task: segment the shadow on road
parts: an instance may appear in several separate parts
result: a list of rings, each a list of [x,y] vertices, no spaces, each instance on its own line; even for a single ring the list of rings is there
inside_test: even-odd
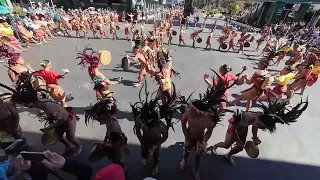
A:
[[[130,86],[133,87],[135,83],[139,83],[136,81],[126,80],[122,80],[121,83],[122,84],[126,86]]]
[[[134,121],[132,114],[132,112],[124,111],[118,109],[117,113],[116,114],[117,119],[127,119],[129,121]]]
[[[316,166],[298,164],[260,159],[252,159],[241,157],[235,157],[235,159],[237,166],[233,167],[228,164],[221,155],[217,156],[217,157],[210,154],[204,154],[201,159],[200,174],[202,180],[210,180],[214,179],[225,180],[234,180],[238,179],[249,180],[266,180],[295,179],[300,180],[306,178],[314,180],[320,177],[320,167]],[[160,164],[159,173],[157,179],[160,180],[193,180],[192,175],[192,165],[194,161],[194,152],[190,157],[185,171],[180,171],[179,164],[182,158],[183,146],[183,142],[177,142],[177,143],[166,148],[162,148],[160,154]],[[127,180],[141,180],[151,174],[151,166],[143,167],[141,163],[140,150],[140,145],[133,144],[129,144],[130,156],[124,158],[127,171]],[[24,132],[24,134],[30,142],[34,145],[35,149],[34,151],[43,151],[48,149],[61,154],[64,148],[60,143],[50,146],[45,146],[41,144],[41,133]],[[101,140],[85,139],[80,139],[80,141],[83,146],[83,150],[81,156],[69,158],[88,162],[88,155],[93,147],[93,143]],[[93,168],[95,172],[110,164],[109,160],[107,158],[95,163],[89,163]],[[64,173],[60,174],[64,179],[73,180],[76,178]],[[105,137],[101,137],[102,140]]]
[[[113,72],[124,72],[135,73],[139,73],[139,71],[135,71],[130,69],[127,71],[126,71],[122,69],[112,69]]]

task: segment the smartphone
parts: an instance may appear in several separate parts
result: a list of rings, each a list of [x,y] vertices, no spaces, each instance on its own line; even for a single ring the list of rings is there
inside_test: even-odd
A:
[[[40,162],[45,159],[46,159],[46,158],[43,153],[44,152],[31,152],[24,151],[20,152],[20,153],[24,160],[29,160],[35,162]]]

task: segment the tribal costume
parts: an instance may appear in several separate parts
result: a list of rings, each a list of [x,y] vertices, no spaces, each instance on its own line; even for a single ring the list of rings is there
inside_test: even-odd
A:
[[[95,90],[97,99],[98,101],[104,98],[112,98],[112,93],[109,88],[109,85],[117,84],[120,82],[118,81],[111,81],[106,78],[99,70],[100,63],[101,61],[100,52],[96,51],[91,48],[87,46],[82,52],[78,52],[78,56],[81,60],[81,62],[77,65],[82,65],[82,67],[86,67],[86,65],[89,65],[88,70],[89,75],[95,85],[93,89]]]
[[[142,162],[145,166],[150,155],[152,157],[153,165],[153,175],[156,175],[158,171],[159,160],[160,154],[161,145],[167,140],[168,136],[168,131],[170,127],[174,128],[173,127],[171,122],[172,120],[174,100],[176,96],[174,91],[173,99],[169,102],[164,102],[160,105],[156,99],[151,99],[149,102],[149,94],[147,91],[147,85],[146,83],[140,88],[139,97],[140,101],[132,105],[131,105],[134,118],[135,122],[134,131],[138,138],[141,144],[141,150]],[[145,85],[145,92],[146,98],[144,102],[141,98],[141,93]],[[160,119],[165,117],[165,123]]]
[[[227,130],[225,142],[219,142],[213,146],[212,150],[216,155],[216,148],[225,148],[227,149],[232,146],[232,144],[236,143],[236,146],[232,147],[229,153],[225,155],[225,157],[231,165],[235,166],[235,162],[232,158],[232,156],[242,151],[246,146],[246,140],[248,132],[248,126],[252,125],[253,142],[255,146],[261,143],[259,139],[257,134],[259,129],[266,130],[273,134],[276,130],[276,123],[284,124],[288,125],[295,122],[306,109],[308,105],[308,100],[305,102],[301,102],[290,110],[289,107],[286,107],[287,103],[280,100],[280,101],[276,100],[275,102],[269,102],[268,107],[260,102],[259,108],[262,109],[262,112],[252,112],[236,111],[231,119],[229,119],[229,125]],[[256,157],[259,155],[257,153]]]
[[[90,110],[86,110],[85,116],[85,120],[86,126],[90,120],[95,120],[101,123],[99,125],[106,125],[107,130],[106,135],[104,141],[100,143],[96,143],[89,156],[89,161],[98,161],[102,159],[106,156],[113,161],[112,163],[118,164],[124,167],[124,164],[122,160],[122,156],[129,155],[129,151],[127,145],[127,138],[122,131],[119,123],[115,115],[117,111],[117,107],[113,98],[105,98],[95,104]]]
[[[198,173],[200,162],[200,158],[201,154],[205,151],[207,142],[210,138],[214,127],[219,123],[224,114],[221,109],[219,105],[220,103],[226,101],[222,97],[226,90],[224,81],[220,81],[216,87],[216,85],[209,87],[204,95],[200,95],[200,100],[195,100],[189,105],[192,105],[188,109],[183,115],[182,120],[181,118],[182,129],[185,136],[185,141],[184,148],[183,159],[180,165],[183,170],[185,169],[186,161],[189,155],[191,150],[196,149],[196,154],[194,170],[195,179],[199,180],[200,178]],[[216,75],[220,78],[217,72]]]

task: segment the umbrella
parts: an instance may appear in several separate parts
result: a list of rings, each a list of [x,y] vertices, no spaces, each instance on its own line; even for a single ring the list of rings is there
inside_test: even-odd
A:
[[[11,12],[11,11],[8,7],[2,6],[0,6],[0,14],[10,14]]]
[[[45,13],[42,11],[38,9],[31,9],[30,12],[32,14],[40,14],[44,15]]]

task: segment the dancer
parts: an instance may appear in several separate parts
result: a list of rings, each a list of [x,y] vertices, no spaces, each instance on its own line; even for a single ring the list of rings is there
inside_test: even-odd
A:
[[[193,43],[192,42],[192,47],[196,49],[195,44],[196,40],[199,38],[199,34],[204,30],[202,29],[198,29],[200,30],[197,30],[190,35],[190,39],[192,39]]]
[[[222,99],[227,100],[230,94],[229,88],[228,88],[232,82],[233,82],[237,83],[242,73],[247,70],[246,66],[243,66],[242,68],[242,72],[236,75],[231,74],[230,72],[232,71],[232,67],[231,67],[226,64],[224,64],[220,66],[219,70],[220,76],[213,82],[212,83],[209,79],[209,74],[205,74],[204,77],[204,81],[211,87],[215,85],[216,87],[221,79],[222,80],[223,80],[225,84],[225,88],[227,88],[224,95],[223,94]],[[222,109],[226,109],[227,105],[227,103],[225,102],[221,102],[221,104],[220,104]]]
[[[217,85],[207,89],[206,93],[197,100],[195,100],[191,103],[191,107],[184,113],[181,120],[182,128],[185,138],[184,150],[183,155],[183,159],[180,164],[181,169],[184,170],[185,168],[187,159],[193,149],[197,150],[196,151],[195,164],[193,170],[194,176],[196,180],[200,180],[199,172],[200,160],[201,154],[206,150],[207,143],[210,138],[212,134],[213,129],[223,116],[224,115],[221,111],[219,106],[220,102],[225,100],[221,98],[226,91],[224,81],[219,81],[218,87]]]
[[[141,147],[142,164],[145,166],[148,160],[150,155],[153,162],[153,170],[152,174],[155,175],[158,173],[158,169],[160,154],[161,145],[167,140],[168,136],[168,131],[170,127],[172,127],[171,121],[172,119],[172,114],[170,113],[168,114],[166,113],[172,111],[171,104],[175,101],[171,101],[171,103],[165,103],[161,105],[158,103],[157,99],[153,99],[149,100],[149,94],[147,91],[147,86],[145,82],[139,93],[139,99],[140,101],[132,105],[131,103],[132,111],[135,120],[134,131],[140,141]],[[145,85],[145,95],[146,101],[142,101],[141,96],[142,89],[144,88]],[[166,124],[159,119],[164,118],[166,119]]]
[[[34,71],[30,66],[31,65],[26,64],[20,53],[15,53],[10,55],[11,56],[8,62],[9,66],[8,73],[8,75],[12,82],[16,82],[18,79],[20,74],[23,73],[30,73]]]
[[[43,70],[38,71],[34,74],[37,76],[38,76],[42,77],[45,80],[46,84],[46,88],[50,93],[53,100],[59,103],[63,106],[67,106],[65,102],[66,100],[66,96],[65,92],[62,88],[58,83],[58,80],[65,77],[69,72],[69,70],[68,69],[64,69],[62,70],[66,73],[62,75],[61,75],[51,70],[52,65],[50,61],[48,60],[43,60],[41,63],[41,68],[42,66]]]
[[[216,29],[212,28],[210,32],[208,37],[207,38],[205,50],[206,49],[209,50],[207,49],[211,50],[212,49],[211,44],[211,39],[213,38],[214,30]]]
[[[180,27],[179,41],[179,45],[180,47],[182,42],[184,46],[186,45],[184,41],[184,33],[183,26]]]
[[[97,101],[99,101],[104,98],[111,97],[112,97],[112,93],[109,88],[109,85],[115,85],[120,83],[121,82],[121,78],[118,79],[118,81],[112,81],[107,78],[99,71],[100,63],[100,52],[94,51],[92,48],[86,47],[83,51],[78,53],[79,57],[77,58],[81,58],[81,62],[78,64],[81,65],[86,68],[86,65],[89,65],[88,70],[89,75],[95,85],[94,88],[96,95]],[[89,51],[91,51],[91,54],[89,54]]]
[[[244,83],[252,85],[249,89],[242,91],[240,96],[233,101],[229,102],[229,104],[236,104],[240,103],[241,100],[246,100],[247,104],[246,111],[249,111],[252,105],[252,101],[255,100],[261,96],[265,88],[273,82],[268,82],[272,79],[267,78],[267,74],[268,74],[267,68],[269,64],[269,60],[263,58],[258,62],[258,67],[259,71],[255,72],[252,77],[248,79],[247,75],[241,76],[238,83],[240,85]]]
[[[85,116],[85,122],[87,126],[90,120],[95,120],[101,123],[99,125],[106,125],[107,132],[103,141],[99,143],[95,143],[93,148],[89,156],[89,160],[94,162],[102,159],[106,156],[111,159],[112,163],[121,165],[125,169],[124,163],[121,156],[128,156],[129,152],[127,144],[127,138],[121,129],[121,127],[115,115],[118,109],[115,103],[115,99],[112,97],[106,97],[95,104],[93,107],[86,111]]]
[[[266,130],[273,134],[276,130],[276,123],[291,125],[289,124],[296,122],[298,118],[299,118],[303,111],[305,111],[308,105],[308,99],[307,101],[298,103],[295,107],[291,108],[291,110],[286,106],[286,102],[270,102],[267,106],[261,103],[259,107],[263,111],[254,112],[250,112],[236,111],[231,119],[229,119],[229,125],[226,134],[224,142],[220,142],[216,144],[212,147],[212,153],[217,155],[216,148],[223,148],[227,149],[231,147],[235,142],[236,144],[225,156],[226,160],[233,166],[237,165],[232,157],[232,156],[242,151],[245,147],[248,131],[248,127],[252,124],[252,132],[253,136],[252,138],[255,145],[259,145],[261,142],[257,134],[259,129]]]

